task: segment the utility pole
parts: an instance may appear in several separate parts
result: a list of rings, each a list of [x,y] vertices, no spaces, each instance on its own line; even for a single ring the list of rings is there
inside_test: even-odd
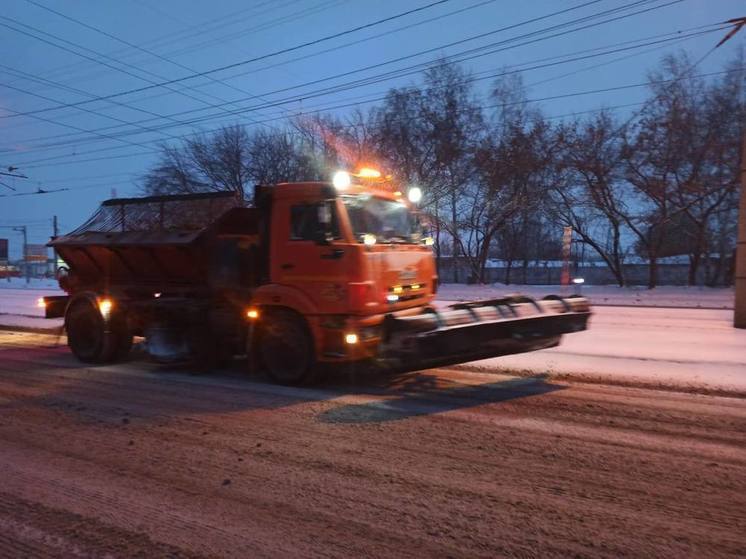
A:
[[[23,236],[23,265],[25,270],[25,274],[27,286],[30,282],[30,269],[28,261],[27,244],[27,226],[23,226],[13,227],[13,230],[17,232],[21,232]]]
[[[746,329],[746,130],[744,130],[742,141],[742,149],[740,165],[740,197],[738,219],[738,233],[735,260],[735,291],[734,314],[734,326],[737,328],[742,328]]]
[[[56,238],[58,235],[58,220],[57,215],[53,215],[53,238]],[[53,248],[53,264],[52,271],[56,274],[57,269],[58,255],[56,249]]]
[[[734,327],[746,329],[746,128],[742,134],[742,140],[740,164],[740,193],[737,242],[735,258],[735,283],[734,320]],[[746,17],[732,18],[725,23],[733,25],[730,30],[717,44],[713,50],[718,48],[728,41],[746,26]]]

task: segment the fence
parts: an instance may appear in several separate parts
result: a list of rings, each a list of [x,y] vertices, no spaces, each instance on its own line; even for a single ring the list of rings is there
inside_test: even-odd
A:
[[[561,283],[562,262],[556,261],[514,262],[510,267],[505,261],[489,262],[485,272],[484,283],[495,283],[529,285],[557,285]],[[697,271],[696,285],[705,285],[714,274],[717,280],[709,283],[719,285],[732,285],[733,272],[731,259],[721,259],[705,258]],[[582,277],[587,285],[615,285],[617,281],[610,269],[602,262],[577,263],[571,263],[571,277]],[[658,285],[687,285],[689,278],[689,262],[673,261],[662,259],[658,264]],[[623,264],[623,274],[628,285],[647,285],[649,275],[649,265],[644,261]],[[450,257],[442,257],[439,262],[439,274],[441,283],[451,283],[455,281],[454,272],[454,259]],[[463,283],[476,283],[469,265],[460,258],[458,264],[458,282]]]

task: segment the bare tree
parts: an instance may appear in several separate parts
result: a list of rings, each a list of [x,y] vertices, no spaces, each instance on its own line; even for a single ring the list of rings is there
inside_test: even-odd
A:
[[[544,260],[559,260],[561,253],[561,237],[554,223],[548,220],[542,211],[531,210],[522,211],[510,218],[506,219],[504,224],[497,233],[496,243],[491,253],[505,262],[505,273],[503,279],[504,284],[517,283],[513,274],[514,264],[521,263],[522,283],[527,283],[529,262]]]
[[[545,150],[549,127],[542,119],[539,111],[530,109],[526,99],[526,93],[519,75],[511,74],[496,80],[490,97],[499,105],[485,125],[485,132],[476,148],[473,163],[476,172],[474,178],[464,190],[463,196],[467,201],[468,212],[463,225],[466,241],[463,251],[470,265],[472,278],[484,283],[486,263],[498,237],[504,242],[513,237],[499,234],[514,219],[537,211],[542,194],[545,164]],[[529,221],[522,220],[524,228]]]
[[[730,70],[722,78],[703,88],[702,96],[692,110],[691,129],[687,133],[690,139],[688,143],[691,170],[684,180],[677,181],[676,186],[677,203],[683,213],[692,224],[689,257],[690,262],[688,282],[691,286],[697,283],[698,273],[703,257],[705,265],[705,282],[713,283],[709,267],[711,253],[717,250],[720,254],[718,261],[722,264],[724,252],[730,252],[722,244],[725,239],[722,235],[723,216],[734,225],[736,220],[740,147],[746,116],[742,100],[744,77],[742,50],[737,57],[726,66]],[[721,236],[717,239],[716,227],[719,227]]]
[[[537,116],[531,125],[516,119],[510,126],[500,121],[496,130],[485,139],[478,150],[475,163],[479,176],[479,182],[466,193],[472,209],[472,218],[468,225],[475,233],[475,249],[471,255],[472,272],[480,281],[484,281],[485,266],[493,244],[499,238],[504,243],[511,239],[517,244],[511,247],[502,247],[512,257],[523,256],[524,268],[528,265],[528,250],[519,255],[515,249],[520,246],[527,248],[518,236],[499,235],[504,228],[520,226],[524,239],[537,232],[528,230],[542,221],[531,217],[541,215],[548,191],[547,183],[552,177],[548,171],[554,148],[549,125]]]
[[[378,165],[407,185],[423,186],[424,197],[421,207],[434,231],[438,267],[442,253],[453,256],[453,281],[465,280],[461,270],[465,263],[470,280],[485,281],[487,261],[496,255],[527,267],[530,260],[554,252],[562,227],[571,227],[579,241],[599,255],[620,285],[625,284],[624,263],[626,252],[635,250],[649,261],[648,286],[657,286],[659,258],[676,253],[689,255],[689,283],[727,281],[730,258],[734,245],[738,190],[739,144],[746,122],[744,103],[744,55],[740,50],[722,78],[709,82],[691,75],[693,66],[685,55],[667,56],[650,76],[650,98],[633,119],[620,126],[606,111],[586,119],[551,126],[534,104],[529,103],[519,74],[509,73],[494,83],[489,97],[498,107],[489,115],[480,107],[464,68],[441,59],[425,71],[419,84],[390,90],[383,103],[367,112],[357,109],[345,118],[326,114],[294,116],[283,130],[248,130],[238,125],[184,139],[179,145],[162,145],[159,160],[143,178],[142,191],[151,194],[185,193],[230,190],[247,199],[249,184],[328,179],[336,168]]]
[[[435,193],[434,207],[440,222],[453,241],[453,260],[457,263],[461,254],[465,254],[461,215],[464,199],[464,192],[474,177],[473,153],[484,132],[482,113],[470,87],[467,74],[458,66],[442,60],[425,72],[425,86],[421,115],[430,128],[430,142],[433,146],[435,169],[440,187]],[[459,282],[458,265],[454,269],[454,281]]]
[[[163,145],[159,163],[144,176],[142,188],[145,192],[151,194],[171,194],[229,190],[244,198],[247,184],[250,178],[245,166],[251,141],[245,129],[237,125],[223,128],[211,135],[200,134],[186,140],[178,147]]]
[[[288,181],[319,180],[327,176],[318,159],[299,134],[291,130],[260,130],[250,133],[241,125],[222,128],[213,134],[199,134],[185,141],[179,146],[162,145],[160,160],[143,178],[142,190],[149,194],[177,194],[216,191],[232,191],[244,199],[250,198],[251,190],[247,187],[255,183],[269,184]]]
[[[315,164],[313,156],[302,149],[300,139],[290,131],[271,131],[259,130],[252,135],[247,153],[248,157],[244,165],[249,175],[254,182],[261,184],[273,184],[281,182],[316,180],[321,179],[320,173]]]
[[[453,261],[457,262],[464,249],[461,226],[464,206],[463,191],[474,175],[473,156],[475,147],[484,131],[481,111],[473,96],[466,74],[461,68],[442,59],[425,72],[423,87],[409,87],[390,91],[382,106],[372,112],[373,137],[379,157],[387,162],[397,176],[412,184],[427,185],[422,206],[423,210],[429,212],[435,225],[436,245],[438,261],[441,253],[441,235],[447,234],[453,247]],[[458,265],[454,265],[454,282],[459,280]]]
[[[709,87],[702,78],[691,76],[692,63],[685,54],[666,56],[658,69],[650,73],[650,87],[653,95],[640,113],[638,121],[629,128],[625,154],[626,178],[633,189],[632,198],[639,209],[636,215],[628,212],[626,221],[649,261],[649,288],[657,286],[657,263],[667,239],[661,232],[672,229],[669,224],[683,213],[689,226],[677,229],[690,237],[688,241],[690,264],[688,278],[690,284],[696,283],[702,256],[708,254],[712,243],[712,222],[737,188],[735,162],[737,158],[738,134],[744,118],[737,118],[744,113],[739,107],[740,81],[726,78],[724,83]]]
[[[589,121],[582,123],[577,121],[562,125],[557,132],[557,141],[563,150],[555,162],[560,178],[553,182],[551,214],[560,226],[571,227],[582,243],[592,248],[606,264],[620,286],[625,284],[623,264],[624,257],[623,228],[626,211],[623,189],[620,183],[622,138],[611,117],[603,111]]]

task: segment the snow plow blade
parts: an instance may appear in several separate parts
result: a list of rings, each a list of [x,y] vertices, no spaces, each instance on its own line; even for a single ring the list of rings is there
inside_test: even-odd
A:
[[[442,311],[432,309],[420,315],[399,317],[388,316],[384,326],[384,355],[386,360],[395,360],[405,365],[430,366],[444,366],[481,359],[538,350],[557,346],[563,334],[578,332],[586,329],[591,312],[588,300],[580,296],[559,297],[550,295],[539,301],[519,295],[500,299],[455,304]]]

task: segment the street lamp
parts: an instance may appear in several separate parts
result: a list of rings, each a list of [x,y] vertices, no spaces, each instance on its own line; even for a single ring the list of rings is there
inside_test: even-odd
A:
[[[582,287],[585,281],[583,277],[577,277],[572,279],[572,283],[577,286],[578,294],[582,294]]]

